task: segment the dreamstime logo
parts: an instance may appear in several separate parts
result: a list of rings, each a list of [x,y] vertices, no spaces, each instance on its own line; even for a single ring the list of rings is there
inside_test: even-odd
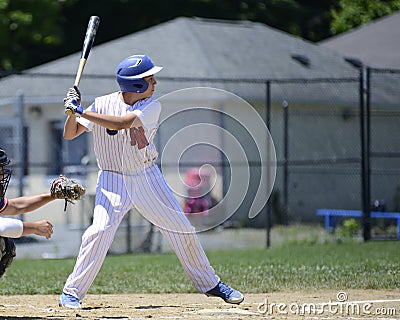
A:
[[[330,302],[320,303],[272,303],[267,300],[269,299],[264,299],[264,302],[258,304],[257,311],[261,314],[265,315],[282,314],[289,315],[287,314],[298,315],[321,315],[329,313],[331,315],[349,316],[362,315],[373,315],[392,316],[396,315],[397,310],[393,307],[387,307],[383,306],[375,307],[374,302],[384,303],[398,301],[400,300],[383,300],[361,301],[349,301],[347,293],[343,291],[339,291],[336,296],[337,301],[328,300]]]
[[[254,219],[265,206],[272,191],[276,174],[276,155],[273,141],[264,121],[256,109],[243,99],[232,93],[224,90],[206,87],[196,87],[174,91],[158,99],[163,107],[159,121],[158,136],[160,159],[160,167],[171,189],[180,202],[203,206],[204,209],[188,217],[195,229],[190,232],[205,231],[221,224],[229,218],[244,204],[247,216]],[[167,210],[172,209],[159,194],[155,192],[153,201],[157,201]],[[175,228],[173,223],[160,226],[155,219],[153,223],[165,229],[182,232],[179,225]]]
[[[338,302],[344,302],[348,300],[348,297],[346,292],[342,291],[341,291],[337,293],[337,298]]]

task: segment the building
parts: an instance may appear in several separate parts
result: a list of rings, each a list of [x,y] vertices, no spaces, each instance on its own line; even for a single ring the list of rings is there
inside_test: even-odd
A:
[[[334,51],[348,58],[355,58],[359,60],[369,67],[392,69],[400,69],[400,43],[395,40],[400,38],[400,11],[395,13],[381,18],[346,32],[319,42],[320,46]]]

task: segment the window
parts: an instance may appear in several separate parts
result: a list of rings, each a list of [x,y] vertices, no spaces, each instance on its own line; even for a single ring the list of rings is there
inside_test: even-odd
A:
[[[22,161],[24,175],[28,175],[28,128],[24,127],[22,131],[22,140],[19,139],[20,134],[19,129],[19,123],[12,119],[0,121],[0,146],[6,153],[8,157],[11,161],[14,168],[17,169],[20,167],[20,161]],[[22,149],[20,147],[22,143]]]
[[[67,174],[75,174],[80,175],[85,173],[84,169],[81,163],[83,157],[88,154],[87,134],[83,134],[72,140],[67,140],[63,139],[63,131],[64,121],[52,121],[50,124],[50,146],[49,155],[50,165],[48,168],[48,175],[58,175],[62,173]]]

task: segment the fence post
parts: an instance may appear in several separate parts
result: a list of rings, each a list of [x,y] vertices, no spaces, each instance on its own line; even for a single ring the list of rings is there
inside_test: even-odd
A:
[[[16,133],[17,133],[16,146],[15,150],[16,150],[15,156],[17,157],[18,161],[18,168],[17,172],[19,196],[23,196],[24,192],[24,188],[23,183],[25,162],[26,156],[25,157],[24,135],[24,129],[25,125],[24,114],[24,97],[22,92],[18,91],[15,101],[15,107],[16,117],[18,117],[18,127]],[[23,222],[24,218],[23,213],[20,217]]]
[[[287,100],[283,100],[282,104],[283,108],[283,136],[284,159],[283,184],[283,192],[284,214],[284,223],[288,226],[288,211],[289,213],[288,206],[288,186],[289,174],[288,170],[289,160],[289,137],[288,133],[289,127],[288,123],[289,121],[289,115],[288,111],[289,107]]]
[[[370,216],[371,202],[371,179],[370,160],[371,152],[370,154],[371,144],[371,128],[370,124],[371,120],[370,105],[370,70],[368,66],[365,71],[366,71],[365,77],[366,77],[365,81],[365,85],[366,119],[366,133],[365,131],[366,137],[366,176],[367,180],[366,193],[367,198],[366,203],[368,206],[368,214],[366,224],[366,228],[364,238],[364,240],[369,240],[371,237],[371,220]]]
[[[126,215],[126,221],[127,225],[126,232],[126,246],[127,244],[126,253],[128,254],[132,253],[131,240],[131,235],[132,233],[130,220],[131,216],[131,210],[129,210]]]
[[[369,120],[369,89],[368,91],[369,83],[369,69],[367,70],[364,66],[360,68],[360,86],[359,90],[360,100],[360,128],[361,150],[361,182],[362,188],[361,192],[363,217],[362,216],[363,232],[363,238],[365,242],[371,239],[371,225],[370,202],[370,179],[369,156],[369,142],[370,144],[369,133],[370,127]]]
[[[265,114],[266,121],[266,125],[269,132],[271,134],[270,118],[271,116],[271,83],[270,81],[266,81],[265,86],[266,84],[266,116]],[[270,197],[266,205],[266,245],[268,249],[271,245],[270,233],[271,229],[271,216],[272,212],[271,199]],[[266,164],[267,168],[267,181],[270,181],[270,164],[271,166],[270,159],[270,154],[267,155],[268,163]],[[267,146],[266,151],[268,152],[270,149],[269,143],[269,139],[267,139]],[[261,165],[263,165],[262,162]]]

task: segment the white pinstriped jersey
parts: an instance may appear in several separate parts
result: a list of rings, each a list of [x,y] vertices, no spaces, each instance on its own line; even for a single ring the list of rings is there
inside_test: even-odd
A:
[[[158,121],[161,110],[161,104],[152,98],[142,99],[131,106],[124,103],[119,96],[119,91],[114,93],[96,98],[93,104],[86,109],[97,113],[118,116],[123,116],[131,112],[135,113],[140,120],[139,125],[131,128],[117,131],[109,130],[103,127],[83,118],[79,118],[76,120],[94,134],[94,151],[97,159],[98,167],[103,170],[126,173],[133,173],[144,169],[145,165],[153,162],[157,159],[158,155],[153,141],[158,127]]]

